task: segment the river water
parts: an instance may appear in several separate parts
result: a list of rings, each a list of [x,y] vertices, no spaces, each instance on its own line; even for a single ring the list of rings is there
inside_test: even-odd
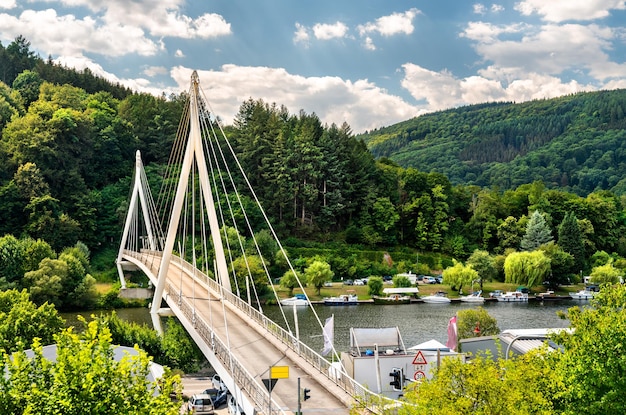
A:
[[[433,339],[445,344],[447,337],[447,327],[449,319],[458,311],[469,308],[477,308],[475,304],[456,302],[449,304],[436,304],[418,303],[402,305],[384,305],[362,304],[350,306],[333,306],[315,305],[315,310],[323,325],[326,318],[334,314],[334,343],[337,351],[349,351],[349,328],[373,328],[398,327],[406,348]],[[557,311],[565,311],[570,307],[584,305],[589,303],[573,300],[558,301],[516,303],[486,302],[483,306],[491,316],[495,318],[500,330],[542,328],[557,328],[568,327],[569,321],[557,317]],[[322,331],[311,309],[307,307],[301,307],[296,310],[300,339],[316,350],[321,350],[323,344]],[[123,319],[152,326],[148,308],[116,309],[117,314]],[[263,313],[282,326],[287,327],[278,306],[264,306]],[[69,325],[78,325],[77,314],[87,315],[91,313],[61,313]],[[291,330],[295,334],[294,316],[291,308],[285,307],[283,310]]]

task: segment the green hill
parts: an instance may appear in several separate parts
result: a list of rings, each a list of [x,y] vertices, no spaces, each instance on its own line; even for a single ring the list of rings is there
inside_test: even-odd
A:
[[[626,118],[624,112],[626,108],[626,89],[575,94],[558,98],[520,103],[495,103],[474,105],[428,114],[356,136],[364,141],[376,157],[387,157],[403,167],[413,167],[422,171],[443,173],[455,184],[472,185],[512,189],[522,184],[542,180],[550,188],[558,188],[580,194],[607,189],[622,195],[626,190],[626,139]]]

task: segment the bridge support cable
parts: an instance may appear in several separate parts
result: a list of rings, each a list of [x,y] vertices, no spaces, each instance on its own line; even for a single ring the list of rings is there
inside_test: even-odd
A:
[[[197,98],[199,85],[198,74],[194,71],[191,84],[189,106],[189,139],[187,143],[180,172],[180,179],[177,186],[171,213],[160,267],[154,294],[154,299],[151,312],[155,313],[162,298],[167,271],[169,266],[180,219],[183,203],[186,193],[192,165],[195,161],[198,171],[200,184],[206,205],[217,266],[217,279],[230,292],[230,283],[218,224],[213,200],[209,186],[208,176],[198,119],[198,102]]]
[[[265,277],[277,297],[266,261],[268,257],[261,245],[264,240],[257,236],[260,227],[271,235],[291,272],[298,277],[294,269],[217,118],[212,116],[206,99],[202,99],[197,75],[194,71],[191,81],[190,97],[170,160],[167,176],[161,190],[172,193],[159,195],[160,206],[168,206],[167,219],[155,221],[164,224],[167,232],[157,251],[141,252],[140,247],[124,254],[124,259],[137,258],[131,261],[158,261],[158,267],[142,267],[155,278],[155,293],[150,315],[157,317],[163,298],[196,341],[204,344],[203,353],[232,379],[237,379],[236,389],[245,390],[259,408],[269,408],[268,395],[258,378],[260,372],[252,366],[249,374],[241,364],[252,365],[244,357],[254,355],[254,348],[241,358],[238,351],[260,342],[250,338],[267,340],[272,346],[273,359],[286,357],[311,376],[323,377],[320,385],[332,384],[334,396],[352,397],[370,406],[382,401],[378,395],[372,393],[349,377],[344,369],[335,369],[328,360],[299,340],[297,325],[295,338],[284,310],[280,308],[285,324],[278,324],[264,316],[255,282]],[[323,325],[314,307],[310,307],[322,333]],[[135,221],[128,225],[128,230],[136,228]],[[240,184],[247,185],[247,190],[239,191]],[[133,244],[142,244],[136,237]],[[303,284],[297,279],[299,286],[304,291]],[[235,289],[231,289],[231,274]],[[279,406],[272,403],[273,412]],[[135,199],[142,203],[138,193]],[[233,253],[238,248],[242,253]]]
[[[238,175],[244,182],[259,211],[263,218],[267,227],[278,247],[290,271],[295,277],[302,292],[306,295],[303,285],[276,233],[271,223],[243,169],[230,142],[223,129],[218,119],[213,123],[208,123],[213,137],[217,137],[217,132],[215,128],[219,129],[220,137],[222,139],[224,146],[219,145],[216,138],[217,149],[214,153],[216,156],[218,150],[222,160],[221,169],[226,172],[231,180],[234,195],[235,195],[247,224],[249,226],[249,222],[243,202],[241,200],[240,193],[232,181],[233,174],[227,161],[223,149],[225,146],[228,151],[228,155],[235,165],[239,173]],[[268,278],[270,278],[261,250],[255,236],[255,232],[249,229],[252,238],[256,249],[259,254]],[[280,307],[281,315],[290,332],[292,332],[289,326],[288,320],[282,307],[278,301],[278,295],[275,290],[271,280],[268,285],[272,288],[273,293]],[[323,324],[314,308],[310,306],[321,332],[323,329]],[[204,98],[203,102],[207,107],[208,113],[213,113],[209,102],[201,91]],[[333,353],[340,362],[339,357],[333,345]],[[307,300],[310,302],[307,295]]]

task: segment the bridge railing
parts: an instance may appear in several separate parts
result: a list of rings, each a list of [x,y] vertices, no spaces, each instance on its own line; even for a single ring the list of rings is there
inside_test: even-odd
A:
[[[255,379],[235,357],[231,355],[228,347],[215,335],[210,325],[200,315],[195,313],[194,307],[173,284],[169,283],[164,286],[164,292],[170,301],[175,301],[176,305],[183,315],[194,327],[198,334],[210,348],[215,356],[229,369],[234,380],[238,387],[247,394],[261,412],[266,413],[270,407],[269,402],[270,397],[266,388],[258,383]],[[158,267],[158,260],[162,253],[158,251],[141,250],[141,252],[131,251],[124,251],[125,255],[139,260],[153,270]],[[180,257],[176,256],[172,261],[189,275],[193,274],[193,268],[189,263],[181,262]],[[272,402],[271,415],[285,415],[285,413],[276,402]],[[201,280],[205,282],[208,278],[204,274]]]
[[[178,307],[188,321],[192,323],[196,331],[205,342],[211,349],[216,357],[229,369],[235,382],[241,390],[245,392],[260,410],[262,412],[266,412],[266,408],[269,408],[269,395],[266,388],[261,386],[237,359],[231,355],[229,349],[213,332],[210,326],[202,317],[195,313],[193,306],[185,297],[180,295],[176,288],[173,284],[167,284],[165,288],[165,293],[172,299],[177,300]],[[285,413],[276,403],[272,403],[271,415],[282,415]]]
[[[228,291],[222,289],[219,283],[202,272],[186,261],[177,256],[174,260],[178,266],[182,266],[186,273],[204,283],[218,295],[232,304],[250,319],[255,321],[269,333],[314,367],[322,375],[341,388],[363,406],[375,413],[390,413],[400,402],[375,393],[369,390],[352,378],[344,371],[331,366],[331,362],[295,337],[295,336],[251,306],[243,299]]]
[[[369,390],[348,375],[344,370],[333,367],[329,361],[258,310],[249,305],[246,301],[230,292],[223,290],[220,284],[178,256],[174,256],[171,261],[189,276],[203,283],[216,294],[220,296],[239,310],[307,362],[327,378],[355,399],[362,406],[375,413],[393,413],[398,406],[399,402],[375,393]],[[193,323],[205,342],[212,347],[216,356],[228,367],[232,369],[232,374],[240,388],[246,391],[249,395],[260,408],[269,408],[269,395],[230,353],[228,348],[215,336],[207,323],[195,313],[191,304],[187,303],[176,288],[169,283],[166,287],[166,293],[173,298],[178,298],[178,304],[185,316]],[[145,263],[154,264],[154,259],[163,253],[157,251],[142,250],[141,252],[128,251],[127,254]],[[282,411],[273,409],[272,413],[282,413]]]

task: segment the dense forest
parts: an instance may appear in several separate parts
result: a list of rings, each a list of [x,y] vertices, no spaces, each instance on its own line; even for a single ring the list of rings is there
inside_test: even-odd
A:
[[[522,104],[486,104],[437,113],[356,137],[348,125],[324,125],[315,114],[290,113],[286,107],[253,99],[243,102],[233,124],[224,129],[268,216],[293,256],[330,252],[324,257],[338,276],[348,278],[389,273],[416,265],[411,259],[419,252],[426,270],[443,268],[453,258],[464,261],[478,249],[503,257],[508,251],[519,250],[536,211],[544,222],[549,238],[544,241],[560,244],[546,251],[553,261],[549,275],[577,275],[594,265],[593,256],[603,252],[615,259],[626,256],[626,219],[621,187],[623,116],[620,103],[626,99],[622,91],[583,94]],[[0,89],[0,236],[10,234],[21,240],[45,240],[53,253],[84,243],[83,252],[95,252],[118,245],[129,192],[135,151],[139,149],[156,192],[175,136],[187,95],[157,96],[133,92],[84,71],[77,72],[34,56],[26,39],[19,37],[7,47],[0,45],[1,76]],[[351,250],[394,253],[383,265],[382,256],[372,255],[370,268],[358,263]],[[567,221],[574,221],[574,240],[565,253],[560,230]],[[3,264],[11,258],[0,242],[0,260]],[[400,150],[406,142],[413,151]],[[572,247],[581,245],[584,250],[574,252]],[[0,279],[7,278],[0,265]]]
[[[610,190],[620,195],[626,193],[626,166],[623,162],[626,152],[626,90],[613,90],[569,95],[558,98],[519,103],[494,103],[475,105],[428,114],[387,127],[365,133],[356,137],[365,141],[375,156],[390,158],[402,166],[443,173],[453,184],[474,185],[482,187],[497,187],[503,190],[513,189],[523,184],[541,180],[549,189],[558,189],[584,195],[601,190]]]

